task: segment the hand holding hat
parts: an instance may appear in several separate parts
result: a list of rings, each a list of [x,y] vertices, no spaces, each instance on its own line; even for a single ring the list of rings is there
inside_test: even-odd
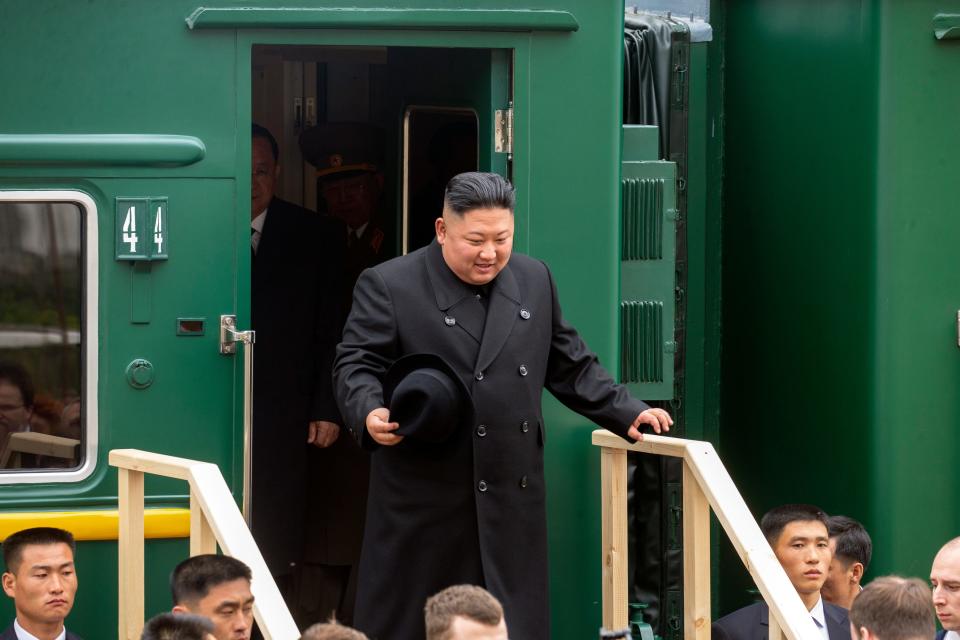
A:
[[[366,428],[368,433],[373,440],[379,444],[385,446],[392,446],[397,444],[404,439],[400,436],[393,433],[400,425],[395,422],[389,422],[390,411],[385,407],[380,407],[370,412],[366,418]]]

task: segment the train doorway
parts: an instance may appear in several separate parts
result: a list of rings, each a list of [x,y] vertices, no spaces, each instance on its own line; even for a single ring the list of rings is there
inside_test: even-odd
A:
[[[467,170],[494,171],[510,177],[510,148],[503,146],[512,94],[512,51],[503,49],[349,46],[255,45],[251,57],[251,113],[253,122],[270,132],[276,146],[254,141],[252,171],[252,244],[261,243],[253,250],[251,300],[254,329],[257,333],[254,393],[252,500],[253,531],[301,629],[335,613],[340,620],[351,623],[355,568],[360,552],[369,460],[342,423],[332,434],[325,425],[311,432],[310,421],[331,422],[320,406],[332,396],[329,374],[332,358],[331,323],[343,321],[354,282],[362,269],[427,245],[433,238],[433,220],[441,214],[443,188],[451,176]],[[287,234],[289,246],[265,259],[273,222],[256,221],[263,211],[277,218],[285,214],[310,217],[323,223],[303,226],[311,231]],[[275,209],[258,202],[257,151],[275,156],[274,197],[286,203]],[[329,242],[329,233],[345,233],[347,242]],[[323,273],[338,273],[339,283],[330,282]],[[284,453],[275,444],[283,438],[289,445]],[[339,296],[327,295],[331,286],[340,290]],[[316,307],[304,302],[316,296]]]

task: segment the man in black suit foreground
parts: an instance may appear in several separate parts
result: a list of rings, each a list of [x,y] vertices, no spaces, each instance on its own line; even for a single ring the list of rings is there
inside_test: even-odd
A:
[[[945,544],[936,555],[931,568],[930,580],[933,590],[932,601],[938,618],[943,628],[937,635],[937,640],[960,640],[960,537],[953,539]]]
[[[205,617],[213,623],[213,634],[217,640],[250,640],[253,626],[253,609],[254,597],[251,592],[251,571],[243,562],[232,557],[213,554],[201,554],[184,560],[174,569],[170,580],[174,614],[191,614]]]
[[[252,468],[252,532],[295,617],[299,613],[294,591],[295,575],[305,553],[304,518],[308,491],[334,491],[333,487],[310,487],[307,472],[308,449],[312,446],[326,448],[338,439],[340,419],[331,385],[332,362],[342,323],[339,292],[346,234],[340,222],[277,198],[275,192],[279,171],[277,143],[267,130],[254,124],[252,134],[251,240],[252,260],[252,326],[256,332]]]
[[[20,531],[9,536],[3,543],[3,554],[6,568],[2,578],[4,592],[14,600],[16,615],[15,622],[0,635],[0,640],[81,640],[77,635],[65,630],[64,621],[72,608],[78,585],[74,562],[75,544],[72,534],[62,529],[39,527]]]
[[[849,614],[852,638],[856,640],[930,640],[935,634],[934,617],[930,589],[921,581],[914,578],[908,579],[895,576],[885,576],[874,580],[856,597]]]
[[[395,640],[420,640],[424,637],[423,604],[429,596],[454,583],[484,586],[502,602],[511,634],[525,640],[549,639],[546,511],[543,460],[544,434],[541,399],[544,387],[572,409],[630,441],[641,439],[639,428],[647,424],[659,433],[673,423],[668,414],[631,397],[625,387],[616,384],[574,329],[563,318],[554,281],[544,262],[513,253],[514,188],[497,174],[465,173],[454,177],[447,186],[442,216],[435,221],[436,240],[426,247],[362,272],[334,367],[335,387],[347,427],[366,445],[372,447],[369,503],[360,563],[355,626],[371,637]],[[454,427],[448,434],[421,424],[432,437],[404,436],[404,422],[422,422],[413,410],[395,419],[383,385],[390,369],[414,354],[444,361],[451,374],[435,366],[411,373],[453,390],[462,385],[476,412],[463,411],[463,421],[438,420],[440,427]],[[422,405],[429,408],[437,398],[427,395]]]
[[[823,640],[850,640],[850,632],[847,610],[823,600],[820,591],[826,579],[832,555],[829,547],[828,522],[826,514],[814,505],[790,504],[775,508],[764,515],[760,523],[760,528],[819,630]],[[711,629],[714,640],[766,640],[769,635],[769,611],[766,602],[759,602],[736,611],[716,621]]]

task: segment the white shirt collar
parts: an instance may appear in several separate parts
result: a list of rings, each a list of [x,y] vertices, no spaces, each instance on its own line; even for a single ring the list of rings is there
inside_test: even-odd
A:
[[[957,631],[949,630],[945,635],[944,640],[960,640],[960,635]]]
[[[262,210],[256,217],[252,219],[251,223],[251,227],[259,233],[262,233],[265,222],[265,219],[267,215],[267,209]]]
[[[37,637],[29,633],[21,626],[15,617],[14,624],[14,630],[18,640],[39,640]],[[66,636],[65,626],[62,628],[60,633],[55,640],[65,640]]]
[[[348,228],[348,233],[354,235],[358,239],[362,236],[369,224],[369,221],[354,229]]]
[[[823,639],[829,640],[829,635],[826,623],[824,607],[822,595],[809,613],[815,622],[820,632]]]

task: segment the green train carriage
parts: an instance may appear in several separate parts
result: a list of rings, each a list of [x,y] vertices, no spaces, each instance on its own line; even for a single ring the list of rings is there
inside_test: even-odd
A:
[[[117,625],[116,472],[105,463],[109,449],[136,448],[216,462],[240,503],[243,497],[243,356],[220,354],[220,316],[232,314],[241,330],[249,325],[249,122],[259,118],[274,129],[284,150],[283,197],[316,207],[316,184],[296,148],[296,135],[312,123],[362,118],[387,130],[387,182],[398,254],[404,250],[405,192],[417,170],[418,125],[427,133],[445,118],[464,120],[475,130],[477,168],[505,173],[518,185],[517,249],[548,261],[555,273],[566,313],[608,367],[632,381],[639,396],[666,402],[678,417],[678,434],[714,441],[755,514],[783,501],[809,501],[860,518],[875,536],[874,575],[896,570],[923,576],[936,545],[959,529],[955,476],[956,286],[949,268],[956,139],[958,48],[950,27],[958,2],[712,2],[708,8],[713,40],[687,44],[688,58],[674,68],[679,156],[661,153],[655,129],[623,129],[623,5],[617,2],[416,2],[384,8],[382,3],[241,3],[48,2],[41,8],[9,0],[0,4],[0,278],[0,357],[28,365],[57,410],[82,407],[82,431],[70,458],[41,458],[44,467],[0,472],[0,522],[5,532],[51,520],[78,532],[81,588],[69,626],[86,637],[111,637]],[[546,397],[553,635],[591,638],[600,624],[599,458],[588,442],[589,424]],[[654,534],[653,547],[631,547],[634,556],[652,556],[633,575],[656,573],[648,618],[662,638],[683,634],[678,567],[677,483],[664,476],[651,491],[659,505],[636,526]],[[183,483],[151,479],[147,485],[147,613],[169,608],[165,576],[187,552],[187,496]],[[748,600],[744,575],[719,534],[715,539],[715,615]],[[621,206],[621,182],[658,184],[665,196],[651,208]],[[826,399],[837,406],[826,420],[807,419],[807,407]],[[635,243],[639,234],[663,249],[654,256]],[[36,454],[23,453],[8,466],[36,466]],[[650,308],[663,309],[659,326],[641,321]],[[816,444],[799,454],[795,435]]]

